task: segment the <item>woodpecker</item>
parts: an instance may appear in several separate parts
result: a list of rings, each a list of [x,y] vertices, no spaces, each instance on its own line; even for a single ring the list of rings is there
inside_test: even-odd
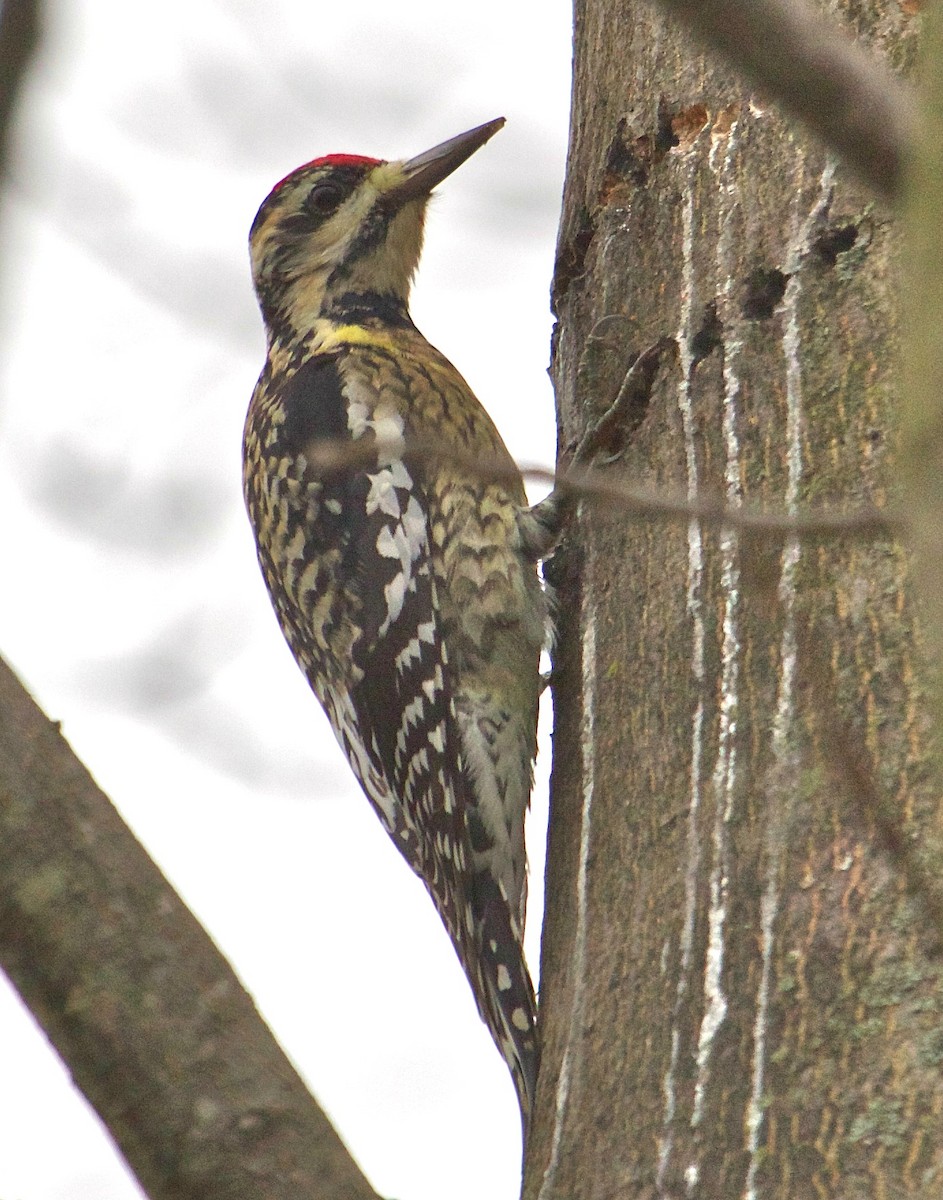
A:
[[[480,1012],[514,1079],[526,1135],[538,1064],[536,1003],[522,948],[526,884],[524,818],[532,783],[546,610],[535,564],[535,533],[520,475],[491,419],[454,366],[422,337],[408,314],[409,289],[420,255],[429,193],[505,124],[500,117],[407,160],[389,161],[341,153],[316,159],[290,173],[265,198],[249,232],[253,279],[267,334],[267,358],[251,400],[244,433],[244,493],[263,575],[284,636],[324,709],[354,773],[392,840],[429,891],[463,966]],[[462,452],[462,458],[408,453],[411,444]],[[499,481],[468,464],[475,458],[501,467]]]

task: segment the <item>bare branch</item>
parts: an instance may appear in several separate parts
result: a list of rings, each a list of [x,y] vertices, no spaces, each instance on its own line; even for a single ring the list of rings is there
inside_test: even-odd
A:
[[[610,511],[621,511],[634,517],[688,522],[694,518],[709,526],[803,538],[842,538],[869,539],[894,537],[905,528],[902,519],[886,510],[863,508],[842,512],[827,510],[790,514],[759,510],[751,507],[733,508],[726,505],[720,496],[702,495],[692,500],[679,494],[625,484],[609,479],[600,470],[586,469],[556,475],[549,469],[525,464],[519,468],[525,477],[535,480],[551,482],[584,498],[591,499]]]
[[[612,468],[573,467],[561,473],[533,463],[517,465],[504,456],[490,458],[418,439],[411,439],[404,448],[400,441],[319,441],[309,444],[306,450],[309,466],[317,473],[327,476],[376,464],[378,456],[395,455],[411,461],[453,463],[484,479],[513,482],[521,474],[532,480],[551,484],[560,490],[591,501],[607,510],[640,518],[688,522],[693,518],[713,527],[799,537],[875,539],[897,536],[905,529],[902,519],[886,510],[862,508],[845,512],[826,510],[795,515],[765,511],[745,506],[731,509],[719,496],[704,495],[692,500],[679,494],[623,483],[613,477]]]
[[[805,0],[660,0],[663,4],[764,92],[779,102],[787,112],[801,120],[879,195],[893,201],[900,197],[902,169],[916,137],[917,113],[913,90]]]
[[[376,1200],[375,1194],[256,1011],[252,1001],[220,953],[154,865],[59,733],[0,659],[0,962],[153,1200],[241,1200],[254,1195],[280,1200]]]
[[[40,37],[39,0],[4,0],[0,9],[0,173],[6,165],[9,130],[16,104],[30,63],[36,52]]]

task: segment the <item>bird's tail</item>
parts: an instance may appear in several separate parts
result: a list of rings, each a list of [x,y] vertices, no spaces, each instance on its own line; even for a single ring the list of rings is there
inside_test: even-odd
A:
[[[503,887],[491,877],[482,875],[476,879],[475,897],[477,950],[476,960],[482,973],[481,986],[474,989],[480,998],[479,1010],[512,1075],[519,1101],[525,1140],[533,1107],[539,1061],[539,1048],[536,1001],[533,986],[523,955],[521,930],[511,912]]]

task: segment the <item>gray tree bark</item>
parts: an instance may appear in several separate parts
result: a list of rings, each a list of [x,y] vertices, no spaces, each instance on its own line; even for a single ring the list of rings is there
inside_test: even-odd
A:
[[[943,995],[939,967],[940,779],[932,750],[906,553],[890,540],[787,540],[688,523],[640,523],[585,504],[555,564],[561,631],[541,1002],[544,1052],[524,1193],[530,1200],[651,1197],[755,1198],[940,1196],[943,1186]],[[558,322],[553,363],[563,452],[606,410],[632,357],[664,338],[669,345],[651,387],[628,414],[612,477],[784,511],[889,501],[896,476],[895,385],[898,351],[897,229],[890,217],[835,161],[688,39],[659,9],[631,0],[576,0],[575,77],[568,170],[554,291]],[[898,71],[908,72],[916,48],[914,5],[881,0],[840,6],[846,26]]]

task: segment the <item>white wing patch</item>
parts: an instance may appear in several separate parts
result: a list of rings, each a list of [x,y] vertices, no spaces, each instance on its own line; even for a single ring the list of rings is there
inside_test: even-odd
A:
[[[371,407],[354,399],[348,404],[348,425],[353,439],[357,440],[372,432],[379,446],[380,468],[367,475],[370,486],[366,501],[367,516],[382,514],[390,519],[381,526],[375,547],[381,557],[397,561],[400,569],[384,587],[387,615],[377,631],[377,637],[383,637],[401,614],[407,593],[415,588],[414,571],[427,546],[426,516],[414,492],[415,484],[404,462],[395,456],[402,453],[405,443],[405,424],[393,405],[382,402]]]
[[[372,514],[378,511],[399,518],[402,513],[397,488],[401,488],[409,491],[414,484],[402,461],[397,460],[375,474],[368,474],[371,486],[366,501],[367,513]]]
[[[398,671],[402,672],[410,666],[413,661],[418,661],[423,657],[422,645],[435,645],[436,631],[434,622],[429,621],[420,623],[417,628],[416,636],[412,637],[403,650],[398,653],[395,660],[395,665]],[[429,690],[430,685],[434,683],[435,687],[440,691],[444,686],[441,665],[437,664],[435,670],[434,679],[423,683],[423,688],[431,700],[433,695]]]

